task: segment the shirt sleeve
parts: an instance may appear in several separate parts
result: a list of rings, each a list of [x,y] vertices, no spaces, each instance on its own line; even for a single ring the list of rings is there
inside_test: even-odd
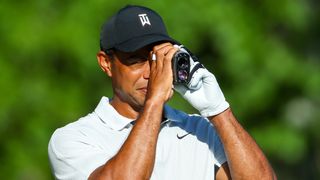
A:
[[[196,129],[197,133],[197,138],[201,141],[206,142],[212,154],[213,161],[214,165],[218,166],[219,167],[224,163],[227,161],[223,145],[217,132],[215,128],[209,120],[200,116],[190,116],[192,117],[188,119],[188,123],[187,128],[190,126]],[[193,122],[190,121],[193,120]]]
[[[59,129],[54,132],[51,138],[48,146],[48,150],[49,158],[54,175],[56,179],[62,179],[60,180],[69,179],[78,179],[76,180],[88,179],[89,175],[97,168],[105,163],[113,156],[103,151],[98,145],[93,142],[96,142],[84,134],[78,131],[70,129]]]

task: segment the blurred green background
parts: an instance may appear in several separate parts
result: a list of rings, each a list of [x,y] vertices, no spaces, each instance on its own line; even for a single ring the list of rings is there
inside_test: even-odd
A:
[[[226,97],[243,126],[252,134],[267,155],[280,179],[316,179],[320,177],[320,119],[320,34],[320,2],[316,0],[237,0],[204,0],[182,1],[159,0],[153,1],[93,0],[89,1],[37,0],[14,1],[0,0],[0,89],[1,93],[0,108],[0,179],[52,179],[47,153],[47,145],[50,137],[55,129],[75,120],[94,110],[102,95],[111,96],[111,85],[109,80],[99,68],[95,56],[99,48],[99,31],[104,20],[126,4],[138,4],[148,6],[161,14],[167,25],[168,32],[195,53],[211,72],[215,74]],[[169,103],[173,106],[191,113],[195,112],[178,94]]]

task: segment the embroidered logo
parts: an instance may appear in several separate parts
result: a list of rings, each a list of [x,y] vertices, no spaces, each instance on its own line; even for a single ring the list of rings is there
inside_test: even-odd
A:
[[[181,135],[181,136],[177,134],[177,138],[179,139],[183,139],[185,137],[190,134],[190,133],[190,132],[183,135]]]
[[[139,16],[142,26],[145,26],[146,24],[151,26],[151,24],[147,15],[148,14],[140,14],[137,16]]]

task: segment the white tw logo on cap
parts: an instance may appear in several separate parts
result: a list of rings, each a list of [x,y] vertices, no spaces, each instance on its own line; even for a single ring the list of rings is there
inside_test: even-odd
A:
[[[151,26],[151,24],[147,15],[148,14],[140,14],[137,16],[139,16],[142,26],[146,25],[147,24]]]

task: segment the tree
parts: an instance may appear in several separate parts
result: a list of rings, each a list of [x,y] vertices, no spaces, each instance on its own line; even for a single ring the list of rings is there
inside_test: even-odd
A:
[[[315,145],[320,139],[319,127],[320,77],[319,65],[320,59],[319,42],[319,3],[315,1],[282,1],[270,0],[252,1],[248,0],[232,1],[206,0],[186,2],[164,1],[131,1],[135,4],[146,5],[160,13],[167,24],[169,33],[195,53],[210,71],[214,72],[231,106],[244,126],[256,139],[271,161],[280,179],[314,179],[319,176],[319,162],[320,148]],[[50,169],[47,156],[47,145],[50,137],[55,129],[75,120],[93,110],[102,95],[111,96],[110,81],[99,69],[94,56],[99,48],[99,30],[106,17],[110,17],[117,9],[130,2],[118,1],[31,1],[18,2],[5,0],[0,2],[0,48],[0,87],[2,95],[0,106],[0,136],[1,140],[0,173],[4,179],[51,179]],[[173,100],[168,104],[191,113],[196,112],[179,95],[175,95]]]

